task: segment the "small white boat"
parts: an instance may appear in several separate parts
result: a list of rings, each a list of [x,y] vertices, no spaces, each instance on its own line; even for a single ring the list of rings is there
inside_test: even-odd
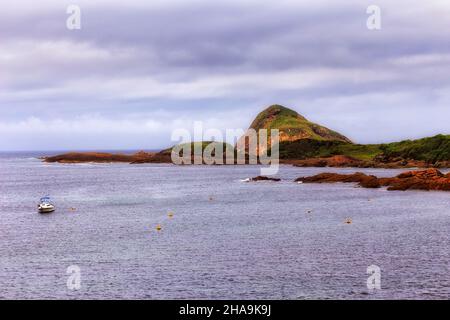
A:
[[[40,199],[40,203],[38,205],[38,209],[39,213],[51,213],[51,212],[55,211],[55,207],[51,202],[50,197],[47,196]]]

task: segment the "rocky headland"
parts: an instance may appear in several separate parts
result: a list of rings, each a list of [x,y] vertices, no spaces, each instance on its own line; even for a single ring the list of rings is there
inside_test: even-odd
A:
[[[127,154],[117,153],[119,154],[96,152],[72,152],[53,156],[43,157],[42,160],[49,163],[64,163],[68,164],[83,163],[91,162],[96,163],[140,163],[153,161],[158,162],[157,160],[159,160],[158,153],[153,153],[140,151],[134,154]]]

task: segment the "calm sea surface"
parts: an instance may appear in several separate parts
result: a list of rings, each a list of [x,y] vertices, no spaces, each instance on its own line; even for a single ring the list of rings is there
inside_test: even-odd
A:
[[[246,183],[239,180],[259,175],[259,166],[191,166],[107,164],[85,164],[73,165],[45,164],[36,159],[37,154],[0,154],[0,299],[36,298],[78,299],[308,299],[450,299],[449,237],[450,227],[450,192],[394,192],[357,188],[350,184],[297,184],[292,182],[295,178],[325,171],[353,173],[353,169],[298,168],[282,166],[279,175],[284,181],[277,183]],[[381,267],[381,289],[371,293],[367,288],[367,268],[370,264]],[[53,214],[39,215],[36,208],[39,197],[50,194],[58,208]],[[81,289],[71,291],[67,286],[67,268],[74,265],[80,268]],[[382,177],[396,175],[400,170],[359,169]],[[159,233],[155,228],[157,223],[163,227]],[[353,224],[343,223],[348,218],[352,218]],[[170,211],[174,213],[173,219],[167,216]]]

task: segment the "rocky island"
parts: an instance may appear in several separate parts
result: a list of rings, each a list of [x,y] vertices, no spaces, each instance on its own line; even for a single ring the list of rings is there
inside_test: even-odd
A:
[[[450,135],[439,135],[427,138],[383,144],[356,144],[342,134],[310,121],[295,111],[279,105],[272,105],[257,115],[249,128],[257,131],[261,129],[278,129],[280,133],[279,151],[281,163],[302,167],[336,167],[377,168],[450,168]],[[46,162],[70,163],[93,162],[122,162],[135,164],[146,163],[171,163],[171,155],[172,147],[158,152],[140,152],[133,154],[120,154],[89,152],[75,152],[42,158]],[[200,142],[203,149],[207,142]]]

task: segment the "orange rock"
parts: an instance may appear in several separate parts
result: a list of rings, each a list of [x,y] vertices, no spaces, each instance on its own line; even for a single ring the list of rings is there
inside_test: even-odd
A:
[[[341,155],[337,155],[332,157],[324,158],[312,158],[303,160],[299,160],[294,162],[294,166],[303,167],[360,167],[364,166],[364,162],[347,156]]]
[[[396,190],[433,190],[450,191],[450,174],[443,175],[438,169],[426,169],[428,170],[412,171],[406,172],[392,178],[379,178],[361,173],[347,174],[325,173],[320,174],[310,177],[304,177],[296,179],[297,182],[312,183],[318,183],[349,182],[358,183],[359,186],[367,188],[378,188],[382,186],[387,186],[389,191]]]

